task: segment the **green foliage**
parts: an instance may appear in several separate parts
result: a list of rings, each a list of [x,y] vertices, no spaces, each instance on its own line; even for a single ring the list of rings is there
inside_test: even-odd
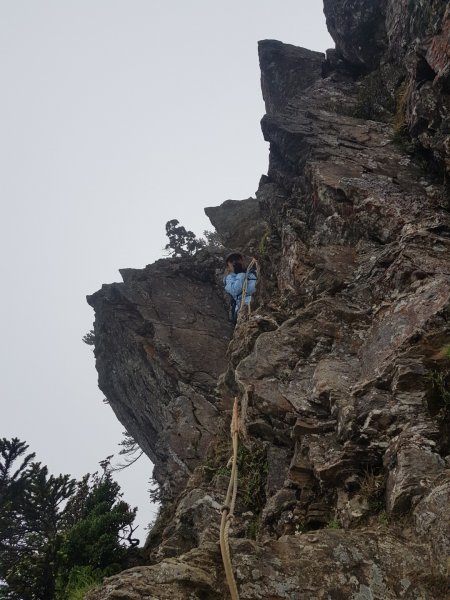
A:
[[[28,446],[25,442],[21,442],[18,438],[13,438],[9,440],[3,437],[0,441],[0,454],[1,458],[0,467],[0,499],[4,499],[7,492],[11,493],[18,490],[17,485],[21,490],[28,477],[26,469],[34,458],[36,453],[26,454]],[[20,464],[16,463],[20,459]]]
[[[66,513],[66,521],[71,524],[64,533],[58,555],[59,562],[58,581],[58,588],[64,590],[70,580],[72,570],[77,567],[90,567],[104,572],[107,568],[113,572],[120,570],[120,566],[125,560],[127,551],[121,540],[127,539],[127,532],[133,533],[131,527],[135,517],[136,509],[131,510],[128,504],[121,500],[120,487],[112,478],[109,472],[105,472],[101,477],[97,475],[85,476],[78,485],[78,489],[68,503]]]
[[[380,70],[375,70],[364,78],[359,84],[355,107],[354,107],[352,116],[363,119],[378,120],[386,120],[385,113],[390,112],[394,110],[393,102],[382,78]]]
[[[157,515],[154,521],[149,526],[149,532],[145,544],[145,549],[150,549],[156,547],[161,541],[165,529],[173,517],[175,509],[173,502],[160,507]]]
[[[238,451],[238,458],[237,462],[238,470],[239,495],[244,505],[245,510],[259,514],[265,503],[265,487],[268,469],[266,453],[265,448],[256,446],[250,449],[240,443]]]
[[[137,541],[131,539],[133,521],[136,513],[121,498],[119,486],[112,479],[109,471],[105,469],[102,475],[87,475],[78,483],[68,475],[51,476],[46,466],[33,462],[34,453],[27,453],[28,445],[14,437],[14,440],[0,439],[0,581],[7,583],[0,590],[0,598],[11,600],[67,600],[72,592],[87,586],[74,584],[75,578],[91,569],[90,575],[99,581],[103,575],[115,572],[124,564],[127,552],[123,540],[134,546]]]
[[[152,477],[149,481],[150,485],[150,487],[148,491],[149,495],[150,501],[157,504],[161,502],[162,500],[162,492],[160,487],[157,481]]]
[[[123,470],[127,468],[139,460],[143,454],[143,452],[136,441],[134,439],[128,432],[124,431],[122,441],[118,444],[123,448],[119,451],[119,455],[124,456],[124,461],[116,466],[111,470],[115,472]]]
[[[0,442],[0,578],[3,571],[12,568],[19,558],[21,541],[26,533],[26,527],[21,517],[21,510],[22,500],[30,478],[30,465],[35,457],[35,453],[27,453],[28,445],[17,438],[10,440],[3,438]]]
[[[27,454],[28,446],[16,438],[9,440],[3,438],[0,442],[1,460],[0,464],[1,482],[0,502],[2,517],[0,521],[0,576],[8,585],[8,597],[13,599],[18,598],[22,600],[52,600],[54,596],[54,585],[56,573],[55,559],[60,543],[59,525],[62,513],[62,505],[72,494],[76,482],[67,475],[52,476],[48,474],[48,468],[32,461],[35,453]],[[20,465],[14,465],[20,459]]]
[[[165,249],[171,256],[178,257],[183,257],[192,255],[205,246],[205,241],[197,238],[195,234],[191,231],[186,230],[185,227],[181,226],[178,220],[174,219],[166,222],[166,234],[170,241],[166,244]]]
[[[380,512],[378,518],[381,525],[388,526],[390,523],[390,518],[386,511],[384,511],[384,510]]]
[[[204,230],[203,234],[205,238],[207,247],[214,250],[222,250],[225,249],[220,236],[217,231],[212,231]]]
[[[304,519],[300,519],[299,522],[296,523],[295,528],[295,532],[294,530],[295,535],[300,535],[304,533],[305,531],[305,523]]]
[[[331,529],[340,529],[342,528],[341,524],[338,519],[334,518],[335,519],[332,519],[327,523],[326,528]]]
[[[220,475],[230,476],[231,470],[226,466],[229,460],[232,452],[230,440],[220,440],[216,445],[211,447],[208,451],[204,464],[202,466],[203,476],[206,482],[210,482],[215,476]]]
[[[264,233],[259,243],[258,250],[260,257],[263,258],[267,255],[268,245],[268,241],[271,234],[270,229],[267,225]]]
[[[221,466],[216,470],[216,474],[217,476],[221,476],[230,477],[231,473],[231,469],[229,467],[225,466]]]
[[[384,499],[386,483],[386,473],[375,473],[370,470],[366,470],[366,471],[360,482],[360,491],[361,497],[367,501],[370,512],[376,514],[385,509],[385,501]]]
[[[83,600],[86,593],[99,585],[104,577],[114,574],[107,570],[94,569],[91,567],[74,567],[71,572],[67,585],[64,592],[64,600]]]
[[[255,444],[249,449],[240,442],[238,450],[237,462],[238,474],[238,503],[240,503],[239,512],[249,512],[254,513],[246,527],[246,537],[256,539],[259,526],[259,514],[266,503],[265,489],[268,467],[265,447]],[[205,462],[202,466],[203,476],[206,482],[216,481],[217,476],[229,478],[231,474],[231,469],[228,465],[232,452],[232,447],[229,439],[221,439],[216,445],[209,449]]]
[[[432,416],[436,416],[440,422],[450,422],[450,368],[445,368],[440,370],[436,369],[429,372],[427,378],[429,390],[428,391],[428,407]]]
[[[253,516],[249,522],[246,527],[245,537],[251,539],[256,539],[259,527],[259,520],[258,516]]]
[[[406,119],[407,97],[406,85],[401,85],[396,92],[395,112],[393,118],[393,132],[392,141],[404,151],[410,153],[412,150],[412,146],[407,124]]]

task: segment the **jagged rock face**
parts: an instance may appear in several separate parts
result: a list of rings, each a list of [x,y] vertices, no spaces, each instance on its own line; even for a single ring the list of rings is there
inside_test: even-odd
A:
[[[385,509],[392,514],[409,510],[444,470],[448,441],[428,412],[426,374],[434,357],[449,341],[450,269],[450,226],[445,189],[426,178],[412,158],[408,158],[392,140],[392,127],[384,123],[366,122],[335,112],[338,102],[344,100],[350,82],[341,74],[317,81],[279,112],[265,115],[261,125],[272,150],[268,176],[261,183],[256,195],[271,226],[271,239],[279,240],[268,251],[267,277],[275,278],[283,303],[296,309],[295,315],[272,330],[259,334],[252,350],[243,357],[240,343],[233,341],[230,352],[238,383],[246,393],[247,431],[285,450],[286,490],[298,489],[286,504],[286,492],[277,490],[261,517],[270,532],[276,512],[292,513],[291,532],[297,521],[312,527],[326,523],[334,513],[345,522],[356,505],[356,520],[368,512],[359,490],[366,473],[385,472]],[[261,68],[274,63],[280,50],[269,41],[261,43]],[[287,531],[278,525],[277,534]]]
[[[285,536],[261,546],[250,540],[240,540],[232,543],[233,559],[237,565],[236,576],[241,600],[267,599],[286,600],[372,599],[387,600],[407,599],[434,600],[441,598],[442,582],[439,578],[433,579],[424,563],[420,545],[411,543],[405,557],[402,553],[404,548],[395,537],[381,531],[342,532],[328,530],[320,534],[312,533],[301,536]],[[177,560],[167,559],[154,566],[136,568],[109,579],[103,589],[87,595],[86,600],[136,600],[144,597],[150,600],[212,600],[228,597],[221,570],[216,568],[220,558],[215,547],[207,543],[201,550],[191,551]]]
[[[203,259],[171,259],[160,261],[143,269],[122,269],[123,283],[104,285],[101,290],[88,297],[88,301],[95,310],[95,352],[100,387],[121,423],[155,464],[154,476],[160,485],[165,498],[170,498],[180,492],[193,470],[203,459],[206,450],[217,431],[218,410],[215,389],[217,378],[225,366],[225,354],[231,331],[221,289],[216,287],[216,276],[221,264],[203,252]]]
[[[347,62],[364,70],[373,68],[377,66],[386,46],[386,38],[385,19],[387,0],[368,0],[361,2],[361,0],[324,0],[324,10],[326,17],[328,29],[336,44],[337,48]]]
[[[211,349],[219,353],[208,369],[208,381],[192,381],[191,346],[180,348],[184,365],[171,380],[171,364],[157,345],[150,364],[161,365],[151,422],[163,423],[163,406],[169,406],[169,423],[177,410],[187,411],[184,421],[189,422],[191,396],[196,392],[212,412],[198,424],[205,444],[212,442],[203,463],[178,449],[187,473],[173,488],[179,491],[156,548],[149,545],[153,566],[128,571],[109,580],[92,598],[227,598],[217,545],[220,510],[227,483],[229,407],[235,393],[241,400],[240,484],[232,533],[232,555],[241,598],[374,599],[442,600],[448,597],[450,433],[447,381],[450,377],[450,221],[448,192],[439,176],[424,167],[424,147],[442,162],[448,99],[444,4],[424,0],[422,14],[412,3],[386,2],[327,0],[324,8],[338,48],[325,56],[268,39],[259,44],[263,94],[267,112],[262,121],[263,136],[270,143],[269,172],[262,178],[255,198],[238,203],[229,201],[207,213],[227,246],[259,254],[258,308],[238,325],[227,349],[224,301],[216,287],[219,272],[213,264],[194,295],[196,311],[211,291],[218,320],[207,329],[225,334]],[[96,301],[97,358],[101,381],[115,348],[105,333],[109,320],[134,320],[134,310],[121,300],[111,317],[111,301],[103,290]],[[409,93],[415,66],[426,70],[411,50],[411,38],[439,75],[429,86],[440,121],[423,105],[424,117],[435,125],[416,131],[408,115],[417,114],[426,83]],[[171,430],[190,441],[191,429],[173,425],[159,434],[159,455],[148,439],[160,473],[170,473]],[[136,346],[120,360],[120,376],[114,388],[116,411],[131,404],[116,391],[131,387],[136,375],[130,367]],[[388,103],[401,87],[405,119],[415,148],[398,140],[396,107]],[[384,91],[376,98],[380,106],[367,120],[361,117],[361,100],[367,97],[367,81],[379,82]],[[186,268],[173,260],[171,297],[180,297],[185,286]],[[201,255],[189,263],[191,272],[203,260]],[[147,299],[131,302],[144,311]],[[175,340],[186,345],[189,336]]]
[[[220,231],[221,238],[225,247],[242,253],[251,256],[257,253],[259,244],[266,228],[266,224],[260,213],[259,202],[254,198],[247,198],[249,199],[239,201],[235,200],[228,200],[218,207],[211,207],[205,208],[205,212],[214,227]]]
[[[450,90],[450,9],[447,3],[441,0],[325,0],[324,5],[329,31],[336,43],[338,55],[351,65],[368,72],[378,68],[378,73],[367,82],[370,91],[364,96],[367,103],[376,103],[384,88],[391,96],[392,102],[397,104],[397,127],[407,129],[427,158],[432,156],[445,170],[450,171],[450,138],[448,128],[450,113],[450,103],[448,94]]]
[[[435,556],[440,556],[447,557],[447,562],[450,555],[450,517],[448,509],[450,494],[450,475],[447,469],[447,473],[442,474],[434,483],[431,487],[431,491],[419,502],[414,511],[414,516],[416,529],[419,539],[424,539],[431,543],[433,552]]]
[[[259,51],[261,70],[261,86],[266,108],[268,114],[276,113],[288,106],[289,102],[297,97],[320,77],[324,57],[322,53],[316,52],[282,43],[276,40],[268,40],[264,44],[260,44]]]

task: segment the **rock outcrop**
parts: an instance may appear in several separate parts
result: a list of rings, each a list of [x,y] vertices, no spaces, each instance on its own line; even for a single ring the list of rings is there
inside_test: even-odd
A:
[[[256,309],[231,332],[221,285],[221,262],[205,249],[192,258],[160,261],[141,271],[125,270],[123,283],[104,287],[88,299],[96,312],[95,335],[99,383],[119,419],[155,463],[155,477],[162,488],[162,511],[144,550],[149,564],[118,574],[88,596],[94,600],[162,598],[219,598],[228,597],[218,547],[218,525],[229,472],[229,413],[234,394],[241,400],[241,436],[239,492],[231,539],[233,560],[241,599],[443,599],[449,595],[450,537],[450,249],[448,96],[448,10],[443,2],[425,0],[419,3],[389,0],[325,0],[325,14],[337,47],[323,55],[268,39],[259,44],[262,87],[266,108],[261,131],[270,144],[269,171],[262,178],[255,198],[206,209],[225,246],[257,255],[260,269]]]
[[[247,198],[249,199],[239,201],[235,200],[227,200],[221,206],[205,208],[205,212],[214,227],[219,227],[222,241],[227,248],[251,255],[257,253],[260,241],[265,233],[266,224],[260,212],[259,202],[254,198]]]
[[[419,149],[427,159],[433,158],[441,169],[450,170],[450,144],[448,135],[450,76],[450,7],[446,1],[437,0],[324,0],[328,28],[335,41],[337,58],[344,59],[346,65],[360,73],[369,73],[360,83],[362,98],[366,104],[361,110],[368,117],[376,116],[390,105],[397,112],[396,123],[397,130],[411,134],[418,153]],[[332,60],[337,59],[332,52]]]
[[[355,598],[359,600],[377,598],[388,600],[403,598],[444,598],[441,592],[445,592],[443,580],[431,578],[424,563],[420,545],[411,543],[408,548],[408,553],[404,556],[404,547],[396,537],[383,532],[363,531],[346,533],[327,530],[320,534],[310,533],[299,536],[283,536],[264,545],[248,540],[238,540],[231,545],[236,566],[236,575],[241,600],[251,600],[258,598],[296,600],[319,600]],[[205,544],[202,549],[190,551],[177,560],[167,558],[154,566],[131,569],[107,580],[103,589],[88,596],[104,600],[115,598],[134,599],[147,598],[162,600],[177,598],[184,600],[218,600],[223,598],[221,574],[216,565],[221,562],[216,548]]]
[[[203,461],[206,450],[218,432],[219,403],[215,390],[218,377],[226,365],[225,355],[231,331],[222,291],[216,279],[222,265],[221,261],[205,252],[193,258],[161,260],[143,269],[125,269],[121,271],[123,282],[103,286],[101,290],[88,297],[88,302],[95,310],[95,353],[100,386],[119,420],[155,464],[154,477],[161,487],[162,498],[167,500],[179,494],[193,470]]]

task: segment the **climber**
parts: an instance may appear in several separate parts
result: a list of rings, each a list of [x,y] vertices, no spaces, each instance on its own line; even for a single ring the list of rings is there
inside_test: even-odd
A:
[[[242,254],[234,252],[227,256],[225,260],[226,268],[226,273],[224,280],[225,291],[232,297],[231,312],[231,321],[236,324],[240,306],[245,279],[247,278],[247,285],[245,299],[245,304],[250,305],[251,297],[255,290],[257,277],[255,268],[245,269]]]

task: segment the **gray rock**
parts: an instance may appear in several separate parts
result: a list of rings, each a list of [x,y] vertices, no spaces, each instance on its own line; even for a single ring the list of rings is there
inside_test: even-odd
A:
[[[286,536],[263,545],[247,540],[232,542],[232,556],[236,566],[236,577],[241,600],[268,598],[294,600],[327,600],[331,598],[347,598],[353,600],[395,600],[402,599],[431,600],[445,600],[443,594],[428,591],[426,585],[429,576],[418,544],[411,543],[404,554],[402,542],[391,535],[366,532],[323,531],[299,536]],[[167,559],[154,566],[131,569],[107,580],[103,587],[88,594],[85,600],[111,600],[119,598],[126,600],[160,599],[189,600],[226,597],[222,572],[214,567],[218,558],[216,546],[208,545],[201,550],[195,550],[177,559]]]
[[[387,0],[324,0],[324,10],[326,17],[328,29],[336,44],[336,48],[345,60],[358,67],[369,70],[377,66],[387,46],[387,35],[385,21]]]
[[[400,513],[408,511],[415,502],[426,493],[435,477],[444,469],[445,463],[436,451],[436,444],[430,440],[422,437],[419,432],[412,430],[405,430],[398,437],[393,439],[384,459],[389,471],[386,489],[386,505],[389,513]]]
[[[280,42],[276,40],[264,40],[259,42],[258,47],[261,72],[261,87],[267,113],[274,114],[287,107],[290,101],[295,98],[321,77],[321,72],[324,55],[320,53]]]
[[[266,224],[261,215],[260,211],[259,202],[253,198],[239,201],[235,200],[228,200],[217,207],[213,207],[205,208],[205,212],[222,239],[224,245],[228,248],[251,256],[258,252],[258,248],[264,235]]]
[[[161,486],[164,497],[170,498],[181,491],[193,470],[204,458],[205,452],[217,433],[217,421],[219,414],[215,389],[218,376],[225,367],[225,354],[231,331],[221,289],[215,287],[215,276],[218,265],[215,259],[206,255],[204,259],[173,259],[160,261],[141,270],[122,270],[124,282],[107,285],[87,299],[96,312],[95,328],[95,353],[100,387],[119,420],[155,464],[154,476]]]
[[[436,567],[441,570],[443,575],[448,575],[450,567],[450,513],[449,509],[450,493],[450,475],[448,469],[443,474],[435,479],[427,494],[417,505],[414,511],[414,517],[417,534],[431,546],[435,561]]]
[[[432,390],[431,378],[448,371],[450,284],[450,221],[447,192],[442,176],[448,162],[448,12],[444,2],[326,0],[325,13],[338,48],[326,56],[266,39],[259,46],[263,93],[267,112],[261,123],[264,137],[270,144],[269,172],[262,178],[255,199],[228,202],[206,211],[227,246],[259,257],[258,307],[231,332],[226,320],[219,259],[202,252],[192,259],[161,261],[141,271],[124,270],[124,283],[105,287],[89,299],[96,311],[96,354],[100,385],[126,428],[156,463],[155,472],[171,511],[157,547],[151,549],[151,559],[159,564],[125,572],[109,580],[91,599],[214,598],[227,595],[216,540],[229,456],[229,415],[235,394],[241,401],[241,476],[231,535],[232,552],[241,598],[442,600],[448,596],[448,492],[449,436],[445,413],[445,391]],[[253,448],[263,448],[268,463],[251,462]]]

